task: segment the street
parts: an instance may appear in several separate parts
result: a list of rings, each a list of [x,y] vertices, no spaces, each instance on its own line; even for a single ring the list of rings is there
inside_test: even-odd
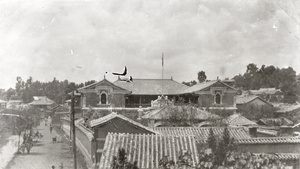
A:
[[[38,142],[34,144],[29,154],[25,153],[26,154],[16,154],[14,158],[10,161],[6,169],[50,169],[54,165],[56,169],[60,169],[63,164],[63,169],[68,169],[73,168],[73,155],[68,143],[66,141],[63,143],[52,143],[52,137],[59,136],[58,132],[54,130],[50,133],[49,123],[46,127],[44,121],[34,130],[34,131],[38,130],[39,132],[43,134],[43,138],[41,138]],[[77,164],[78,168],[82,168],[80,164]]]

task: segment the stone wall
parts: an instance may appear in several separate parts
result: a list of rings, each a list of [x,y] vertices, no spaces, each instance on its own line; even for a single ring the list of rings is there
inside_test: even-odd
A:
[[[88,168],[92,168],[93,164],[93,160],[92,159],[94,155],[92,150],[93,146],[93,132],[90,130],[85,128],[79,124],[77,122],[76,127],[76,145],[77,147],[83,155],[88,166]],[[70,137],[70,120],[65,118],[63,118],[61,119],[62,123],[62,128],[66,135]]]

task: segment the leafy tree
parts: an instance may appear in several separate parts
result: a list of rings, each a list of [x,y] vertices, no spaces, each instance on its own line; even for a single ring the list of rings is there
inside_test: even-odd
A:
[[[200,83],[205,81],[207,77],[204,71],[200,71],[199,73],[198,71],[198,78],[197,78]]]
[[[136,160],[134,163],[132,163],[128,162],[127,159],[126,153],[124,149],[125,148],[122,148],[118,150],[118,155],[113,157],[112,168],[115,169],[138,169]]]
[[[159,163],[159,167],[162,169],[170,169],[174,167],[175,166],[175,162],[172,160],[167,156],[163,157],[162,159],[160,159]]]
[[[208,146],[212,151],[213,157],[209,159],[212,159],[215,166],[219,166],[225,164],[226,164],[226,160],[228,156],[228,154],[237,150],[237,146],[234,139],[230,137],[229,131],[228,128],[224,128],[223,134],[221,140],[218,141],[218,140],[214,134],[213,133],[212,129],[210,129],[209,136],[207,142]]]
[[[190,87],[198,83],[194,80],[193,80],[189,82],[184,82],[183,80],[182,84],[184,84]]]
[[[213,152],[216,152],[217,145],[217,141],[212,128],[210,128],[209,132],[208,141],[207,139],[208,145],[208,146],[211,150],[212,149]]]

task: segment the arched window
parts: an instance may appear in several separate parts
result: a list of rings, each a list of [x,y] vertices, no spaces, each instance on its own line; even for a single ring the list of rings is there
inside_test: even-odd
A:
[[[217,104],[221,104],[221,96],[218,92],[215,96],[215,103]]]
[[[103,92],[100,96],[100,100],[101,104],[106,104],[107,102],[107,95],[104,93]]]

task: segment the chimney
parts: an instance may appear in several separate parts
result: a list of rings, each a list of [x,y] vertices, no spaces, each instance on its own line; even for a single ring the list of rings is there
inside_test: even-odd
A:
[[[249,133],[250,137],[257,137],[257,127],[249,127]]]
[[[139,106],[139,109],[137,110],[138,112],[138,116],[137,120],[140,121],[143,114],[143,111],[142,106]]]

